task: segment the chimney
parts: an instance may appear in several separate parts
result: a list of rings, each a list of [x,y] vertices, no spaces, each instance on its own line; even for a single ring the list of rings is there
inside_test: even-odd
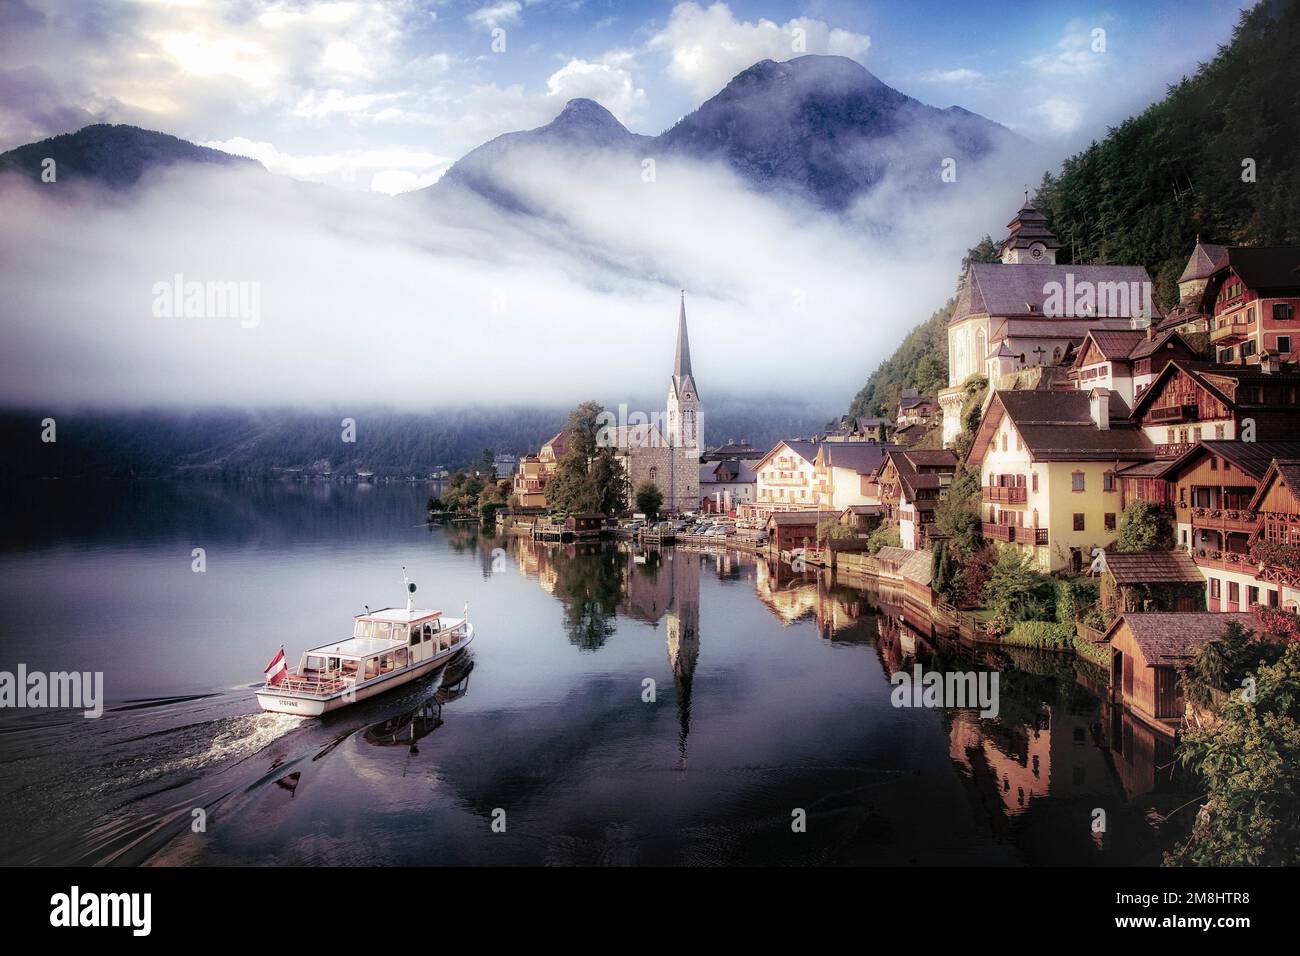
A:
[[[1090,415],[1099,430],[1109,430],[1109,400],[1110,390],[1102,387],[1096,387],[1089,392],[1090,404]]]

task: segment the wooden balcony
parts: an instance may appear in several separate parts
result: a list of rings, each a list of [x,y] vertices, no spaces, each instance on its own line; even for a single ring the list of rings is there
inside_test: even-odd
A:
[[[1179,442],[1173,443],[1156,444],[1154,447],[1156,459],[1176,459],[1194,447],[1195,443],[1191,442]]]
[[[1192,528],[1206,528],[1216,530],[1234,532],[1253,533],[1259,525],[1259,516],[1245,510],[1194,507],[1189,510]]]
[[[1010,543],[1016,540],[1015,535],[1017,530],[1016,526],[1010,525],[1003,525],[991,522],[982,522],[982,533],[985,539],[999,541]]]
[[[982,534],[986,539],[1010,543],[1017,543],[1027,545],[1046,545],[1048,541],[1048,529],[1042,528],[1023,527],[1012,525],[1004,525],[986,521],[982,523]]]
[[[1233,344],[1251,336],[1257,327],[1256,320],[1229,322],[1220,327],[1213,328],[1210,332],[1209,339],[1212,344],[1219,345],[1226,345]]]
[[[1023,486],[982,486],[982,500],[986,502],[1009,504],[1022,504],[1027,502],[1027,488]]]
[[[1148,409],[1146,418],[1149,423],[1156,424],[1164,424],[1197,420],[1197,406],[1193,403],[1160,407],[1156,406]]]
[[[1258,570],[1258,565],[1249,555],[1235,552],[1201,548],[1191,549],[1191,555],[1197,565],[1201,566],[1250,574],[1254,574]]]

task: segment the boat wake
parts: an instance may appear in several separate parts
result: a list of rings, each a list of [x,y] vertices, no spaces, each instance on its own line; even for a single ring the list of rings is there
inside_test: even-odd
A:
[[[252,756],[285,735],[310,722],[311,718],[294,715],[265,712],[220,718],[198,739],[206,744],[202,750],[176,756],[170,761],[157,767],[153,772],[172,773],[206,769],[220,763]]]

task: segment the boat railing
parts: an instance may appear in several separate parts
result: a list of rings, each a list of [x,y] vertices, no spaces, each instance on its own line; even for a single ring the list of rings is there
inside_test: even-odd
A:
[[[276,685],[272,685],[275,689],[322,695],[331,694],[343,689],[351,682],[347,679],[337,676],[330,676],[310,678],[294,675],[287,676]]]

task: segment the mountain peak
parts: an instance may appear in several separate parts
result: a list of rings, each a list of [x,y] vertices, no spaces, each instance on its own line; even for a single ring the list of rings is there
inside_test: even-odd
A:
[[[589,129],[598,128],[613,129],[627,133],[626,129],[610,111],[595,101],[587,98],[575,98],[568,101],[558,116],[548,125],[552,127],[561,126],[576,126]]]
[[[262,168],[256,161],[199,145],[168,134],[124,124],[92,124],[79,130],[15,148],[0,155],[0,171],[11,170],[39,180],[44,158],[54,158],[60,182],[65,178],[97,181],[114,188],[124,188],[134,184],[151,169],[186,163]]]

